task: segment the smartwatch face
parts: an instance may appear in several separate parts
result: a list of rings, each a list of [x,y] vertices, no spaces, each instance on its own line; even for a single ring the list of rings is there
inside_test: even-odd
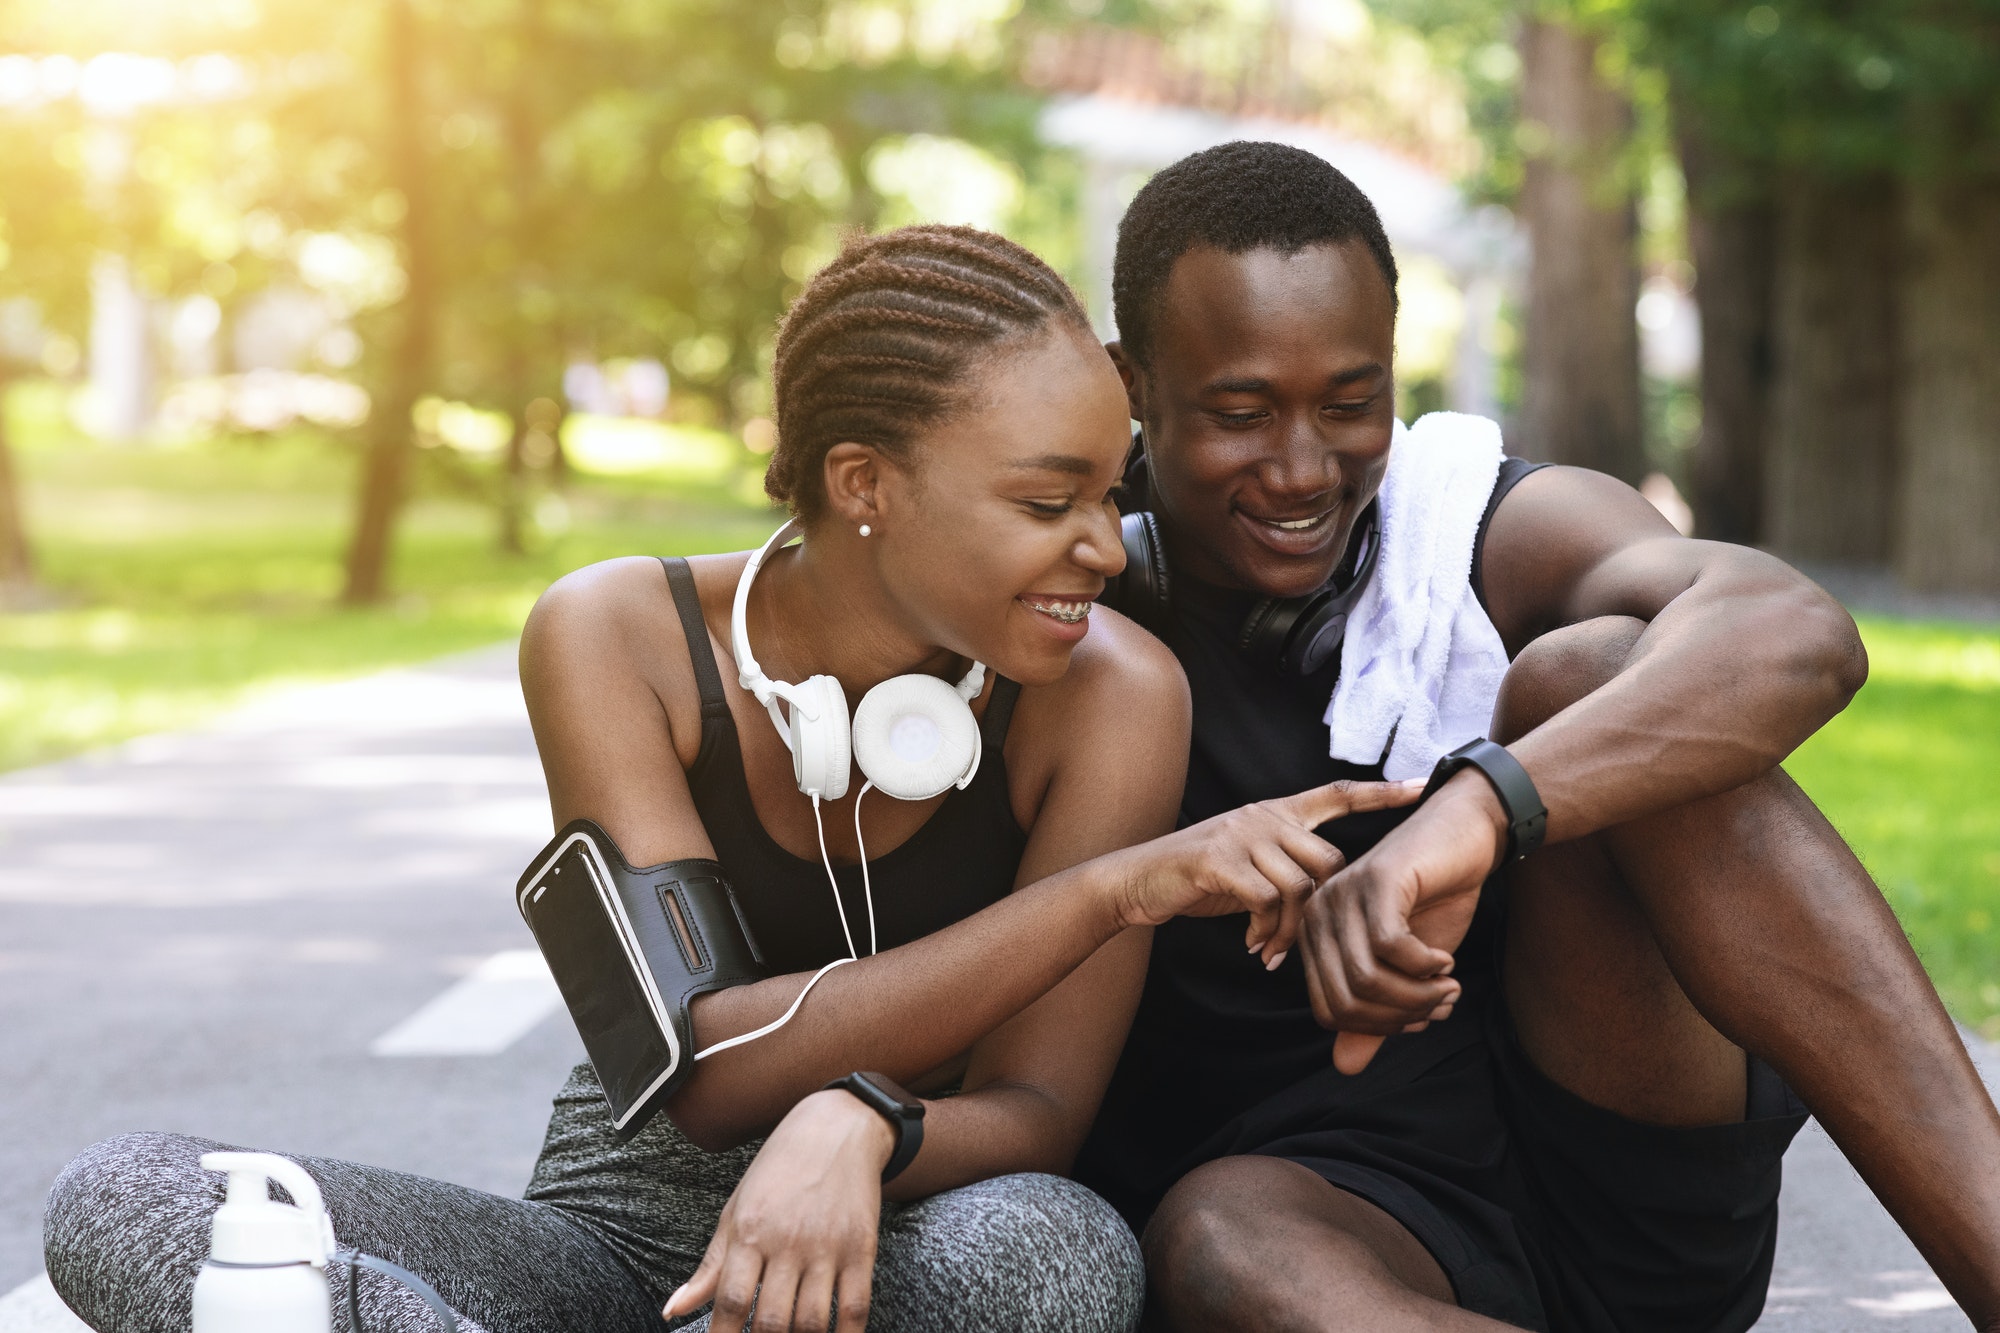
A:
[[[617,921],[621,911],[609,881],[602,877],[586,840],[573,838],[523,893],[522,908],[577,1028],[618,1122],[674,1069],[676,1053],[655,1019],[653,1004],[639,981]]]

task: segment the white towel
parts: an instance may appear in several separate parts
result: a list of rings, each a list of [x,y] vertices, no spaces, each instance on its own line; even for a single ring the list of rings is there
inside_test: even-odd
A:
[[[1491,419],[1452,413],[1432,413],[1406,428],[1398,421],[1380,497],[1382,551],[1370,584],[1357,603],[1346,628],[1340,675],[1326,713],[1332,758],[1367,766],[1383,760],[1387,779],[1425,776],[1444,754],[1470,740],[1485,736],[1508,661],[1500,636],[1470,588],[1471,561],[1477,528],[1496,481],[1502,456],[1500,429]]]

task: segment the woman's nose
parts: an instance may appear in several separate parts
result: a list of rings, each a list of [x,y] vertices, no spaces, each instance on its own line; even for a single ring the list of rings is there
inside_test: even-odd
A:
[[[1103,506],[1090,517],[1088,532],[1075,544],[1072,555],[1079,565],[1108,579],[1122,572],[1127,562],[1120,531],[1120,517],[1109,504]]]

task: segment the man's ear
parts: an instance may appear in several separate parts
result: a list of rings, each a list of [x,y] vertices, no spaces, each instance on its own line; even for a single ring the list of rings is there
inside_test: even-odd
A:
[[[886,461],[873,447],[854,442],[840,442],[831,447],[823,459],[822,479],[830,514],[849,527],[880,523],[879,496]]]
[[[1145,376],[1137,365],[1127,354],[1120,341],[1113,340],[1105,344],[1105,348],[1118,372],[1127,392],[1130,415],[1134,421],[1146,421],[1144,398]]]

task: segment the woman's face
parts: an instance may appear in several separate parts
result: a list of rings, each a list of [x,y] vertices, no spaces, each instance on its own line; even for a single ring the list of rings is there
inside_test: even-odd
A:
[[[913,442],[907,466],[880,467],[871,547],[891,602],[917,639],[978,660],[1023,684],[1045,684],[1059,677],[1088,630],[1090,603],[1124,564],[1116,511],[1109,497],[1129,448],[1129,420],[1123,388],[1112,362],[1086,331],[1062,325],[990,353],[958,414]]]

